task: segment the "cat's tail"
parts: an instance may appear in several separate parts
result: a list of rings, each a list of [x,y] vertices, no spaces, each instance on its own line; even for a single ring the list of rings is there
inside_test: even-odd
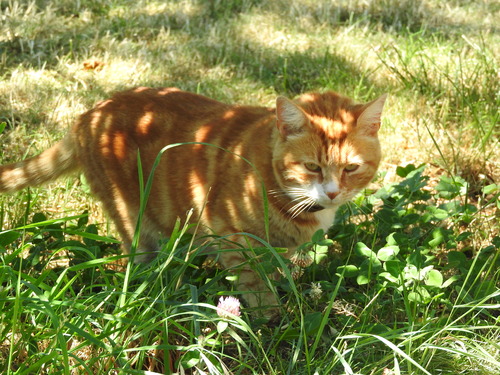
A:
[[[79,170],[79,163],[76,155],[73,137],[70,133],[58,143],[36,156],[17,163],[0,166],[0,193],[5,193],[19,190],[29,186],[36,186],[51,181],[64,174]]]

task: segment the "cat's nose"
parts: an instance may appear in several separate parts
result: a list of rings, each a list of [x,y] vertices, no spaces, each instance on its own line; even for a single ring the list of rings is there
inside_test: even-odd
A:
[[[326,195],[332,200],[336,198],[339,194],[339,192],[327,192]]]

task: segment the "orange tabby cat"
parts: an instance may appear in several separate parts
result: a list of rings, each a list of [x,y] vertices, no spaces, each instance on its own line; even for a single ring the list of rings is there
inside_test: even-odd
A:
[[[294,101],[279,97],[274,108],[228,105],[205,97],[171,88],[139,88],[118,93],[81,116],[64,139],[39,155],[21,162],[0,167],[0,192],[10,192],[49,181],[65,173],[77,171],[83,172],[93,192],[102,202],[107,212],[114,220],[127,249],[131,245],[139,213],[140,202],[138,160],[139,152],[144,179],[148,177],[158,153],[168,144],[186,142],[208,143],[219,147],[196,144],[183,145],[166,150],[155,172],[152,188],[142,223],[137,258],[146,262],[158,248],[160,239],[169,235],[178,217],[185,218],[186,213],[192,208],[202,233],[222,235],[247,232],[266,239],[263,191],[267,192],[269,224],[269,241],[274,246],[288,248],[290,254],[299,245],[309,240],[314,232],[321,228],[325,230],[332,224],[335,211],[368,184],[375,175],[380,159],[380,148],[377,135],[386,94],[363,106],[333,92],[305,94]],[[248,268],[241,268],[239,278],[239,290],[255,292],[244,296],[251,306],[275,304],[276,300],[259,277]],[[227,268],[244,262],[245,257],[238,252],[220,252],[220,261]],[[244,237],[230,238],[246,245]]]

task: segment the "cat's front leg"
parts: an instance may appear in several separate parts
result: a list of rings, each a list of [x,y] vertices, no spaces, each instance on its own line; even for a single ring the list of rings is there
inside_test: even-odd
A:
[[[223,252],[219,259],[225,269],[229,269],[231,273],[237,276],[237,288],[249,307],[258,309],[261,314],[267,317],[272,316],[278,310],[279,304],[279,297],[272,283],[275,279],[277,275],[259,275],[258,267],[260,267],[258,263],[248,259],[243,254],[237,251]]]
[[[258,274],[255,270],[248,268],[245,266],[234,272],[238,274],[238,280],[237,284],[238,288],[250,308],[259,308],[265,316],[272,315],[266,312],[269,311],[275,311],[279,305],[279,298],[274,286],[268,285],[273,281],[269,280],[267,284]],[[272,279],[272,275],[267,276]]]

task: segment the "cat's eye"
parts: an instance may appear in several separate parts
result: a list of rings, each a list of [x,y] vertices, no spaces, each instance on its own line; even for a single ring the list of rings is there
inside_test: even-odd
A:
[[[304,163],[305,168],[312,172],[314,172],[316,173],[321,171],[321,167],[318,165],[314,163],[306,162],[308,163]]]
[[[359,167],[359,165],[357,164],[347,164],[344,168],[345,171],[348,172],[352,172],[358,169]]]

